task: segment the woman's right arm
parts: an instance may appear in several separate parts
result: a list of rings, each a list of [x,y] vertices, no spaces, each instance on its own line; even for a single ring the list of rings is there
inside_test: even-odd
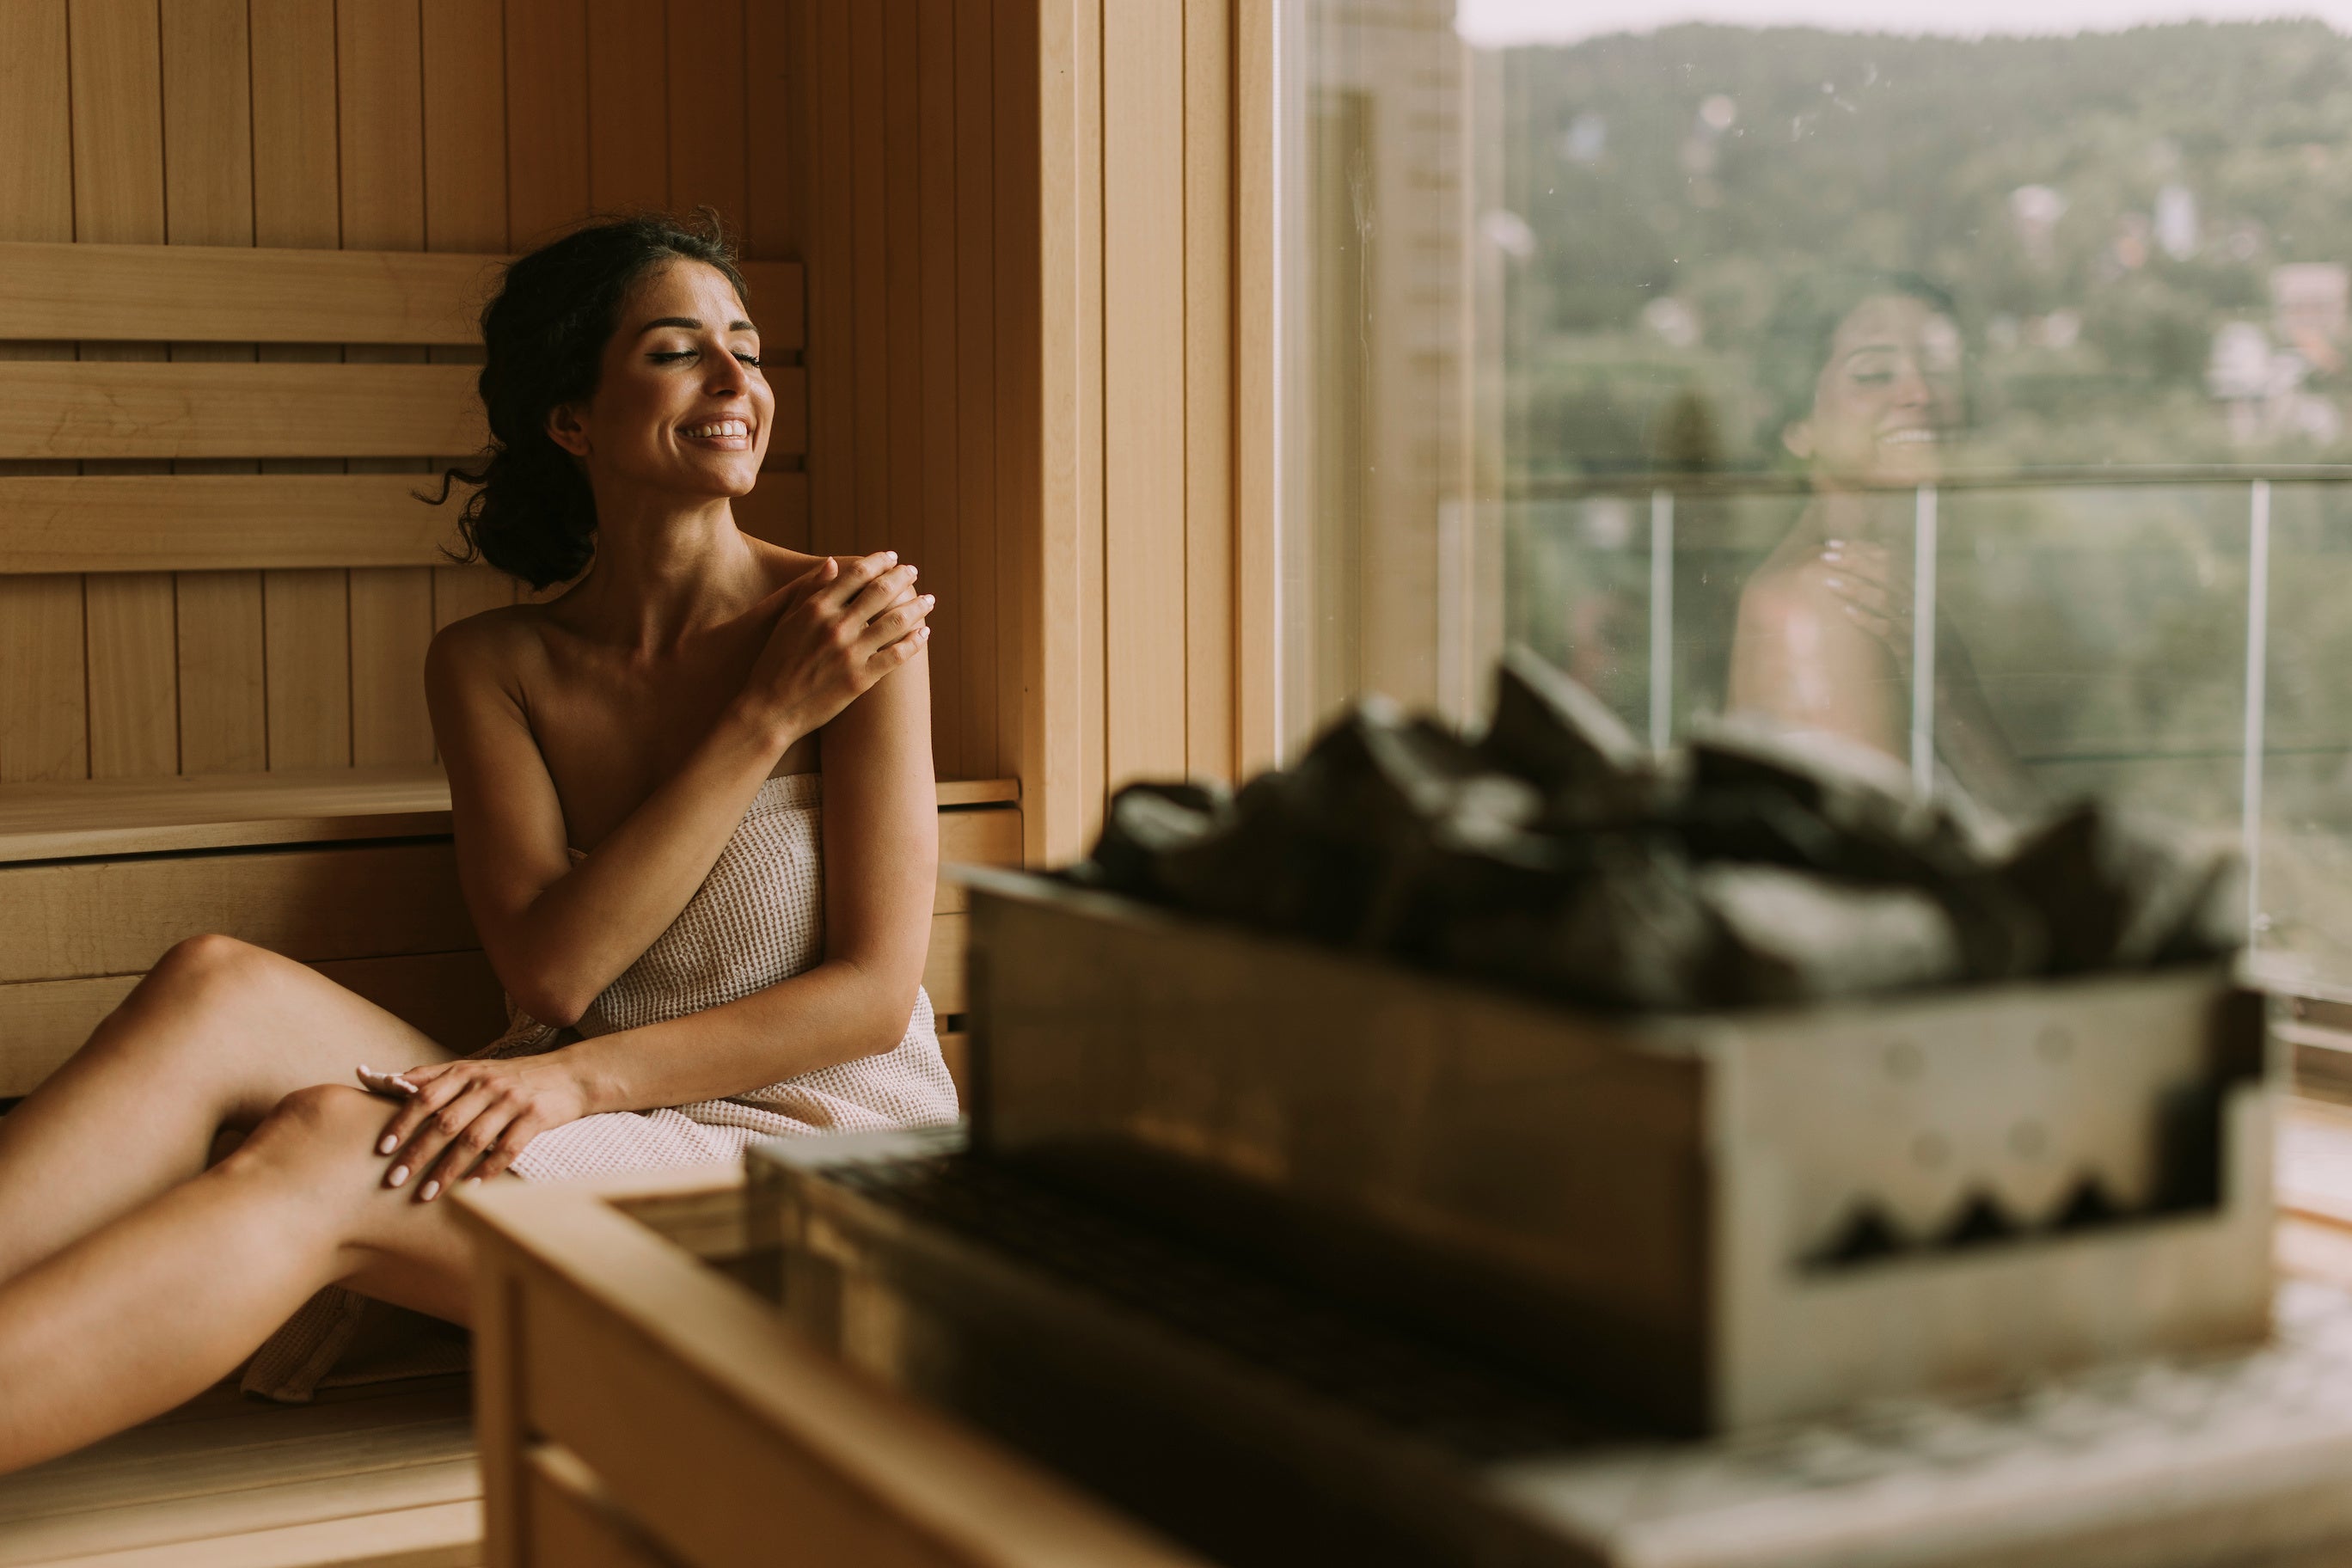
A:
[[[512,1000],[540,1022],[568,1026],[672,923],[703,882],[763,782],[789,746],[823,725],[903,657],[892,648],[923,620],[919,602],[902,602],[911,573],[877,555],[837,570],[828,562],[792,587],[769,644],[744,690],[676,771],[576,867],[571,864],[561,803],[530,728],[521,693],[528,633],[499,616],[457,623],[436,637],[427,658],[426,685],[436,739],[449,779],[461,888],[488,955]]]

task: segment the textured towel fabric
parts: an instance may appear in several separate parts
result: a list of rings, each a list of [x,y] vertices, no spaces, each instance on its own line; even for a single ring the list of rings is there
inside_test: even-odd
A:
[[[672,925],[595,1002],[576,1026],[580,1036],[593,1037],[656,1023],[739,999],[811,968],[822,958],[823,913],[820,777],[809,773],[769,779],[761,788],[703,884]],[[553,1180],[736,1160],[750,1143],[779,1136],[942,1125],[956,1120],[956,1091],[940,1054],[930,1000],[919,989],[908,1030],[893,1050],[770,1084],[742,1095],[667,1109],[593,1115],[539,1135],[512,1166],[524,1180]],[[247,1369],[243,1387],[278,1399],[306,1400],[358,1329],[362,1315],[350,1294],[332,1287],[316,1297],[267,1344]],[[517,1012],[504,1036],[474,1055],[502,1058],[558,1048],[560,1032]]]

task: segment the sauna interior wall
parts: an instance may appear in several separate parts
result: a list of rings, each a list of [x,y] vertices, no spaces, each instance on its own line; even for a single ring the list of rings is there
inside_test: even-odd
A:
[[[999,416],[1021,397],[1022,342],[1034,341],[1034,246],[1035,153],[999,133],[1000,76],[1034,126],[1035,23],[1003,28],[982,0],[9,0],[0,6],[0,239],[502,253],[526,247],[601,210],[716,206],[751,258],[809,262],[811,448],[806,473],[770,473],[755,500],[759,531],[797,547],[902,549],[942,597],[933,652],[937,763],[941,777],[1003,776],[1021,768],[1020,541],[998,516],[1034,517],[1034,426]],[[495,573],[455,566],[0,577],[0,782],[332,768],[430,760],[420,661],[436,626],[513,595]],[[10,357],[389,359],[429,352],[356,344],[0,344]],[[256,470],[260,463],[9,463],[16,472]],[[413,459],[327,461],[330,470],[377,466],[429,475],[432,453]]]

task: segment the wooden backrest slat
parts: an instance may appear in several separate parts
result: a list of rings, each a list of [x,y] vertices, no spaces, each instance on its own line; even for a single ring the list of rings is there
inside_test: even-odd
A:
[[[0,361],[0,459],[390,458],[465,454],[480,448],[488,434],[474,388],[478,367],[463,364],[170,363]],[[771,376],[778,405],[769,451],[771,463],[787,463],[805,449],[805,373],[795,367],[776,367]]]
[[[452,345],[478,342],[477,316],[496,285],[505,257],[441,253],[76,243],[0,242],[0,340],[357,343]],[[803,344],[801,269],[797,262],[745,263],[754,310],[769,351],[798,351]]]

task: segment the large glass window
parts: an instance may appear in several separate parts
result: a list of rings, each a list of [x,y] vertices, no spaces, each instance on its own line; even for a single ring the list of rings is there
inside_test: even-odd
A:
[[[1290,745],[1364,689],[1470,718],[1503,646],[1524,641],[1591,685],[1639,731],[1664,743],[1701,715],[1752,710],[1851,734],[1907,763],[1919,782],[2018,815],[2092,790],[2242,843],[2253,860],[2248,921],[2267,964],[2308,984],[2352,984],[2352,40],[2325,6],[2269,0],[1290,0],[1282,22],[1282,724]]]

